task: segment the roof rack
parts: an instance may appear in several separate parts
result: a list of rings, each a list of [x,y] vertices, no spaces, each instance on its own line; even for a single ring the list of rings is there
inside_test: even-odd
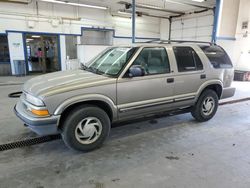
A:
[[[203,44],[216,45],[216,43],[204,41],[199,41],[183,40],[163,40],[155,39],[157,40],[152,40],[144,42],[145,43],[155,43],[164,44],[169,43],[167,44],[176,43],[198,43]]]

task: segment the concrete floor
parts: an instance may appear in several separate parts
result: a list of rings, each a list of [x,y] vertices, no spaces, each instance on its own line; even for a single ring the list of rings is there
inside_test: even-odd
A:
[[[230,105],[221,106],[213,119],[205,123],[198,123],[194,121],[190,114],[186,114],[161,118],[151,121],[140,122],[119,127],[112,129],[110,138],[101,149],[87,153],[82,153],[71,151],[59,140],[29,147],[0,152],[0,187],[34,187],[38,188],[57,187],[114,188],[120,187],[141,188],[139,187],[176,188],[182,187],[191,188],[205,188],[216,187],[221,188],[250,187],[250,113],[249,108],[250,102],[244,102]],[[0,86],[0,145],[11,141],[36,136],[23,126],[21,122],[14,116],[12,109],[17,99],[6,98],[8,93],[19,90],[21,86]],[[241,95],[246,95],[250,89],[250,82],[241,88],[247,91]]]

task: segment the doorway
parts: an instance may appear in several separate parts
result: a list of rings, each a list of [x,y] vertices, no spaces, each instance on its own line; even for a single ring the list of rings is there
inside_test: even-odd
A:
[[[25,34],[26,50],[26,63],[27,71],[29,74],[36,73],[43,73],[41,74],[48,73],[58,71],[60,70],[59,58],[58,51],[59,47],[58,40],[58,36],[56,35],[45,35]]]
[[[11,74],[11,70],[10,59],[9,50],[8,39],[6,34],[0,34],[0,76],[12,75]]]

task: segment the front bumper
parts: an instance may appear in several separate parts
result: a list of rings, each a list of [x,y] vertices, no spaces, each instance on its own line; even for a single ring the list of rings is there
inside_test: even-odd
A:
[[[236,89],[237,88],[228,87],[230,88],[223,88],[222,95],[221,94],[221,99],[229,98],[234,96]]]
[[[58,126],[58,124],[60,116],[52,116],[54,115],[47,117],[35,117],[28,114],[23,106],[21,101],[20,100],[14,108],[14,111],[18,118],[19,117],[25,124],[29,128],[34,132],[40,135],[50,135],[59,133]]]

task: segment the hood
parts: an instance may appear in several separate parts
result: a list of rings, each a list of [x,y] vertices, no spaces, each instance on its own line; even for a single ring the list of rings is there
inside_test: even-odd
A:
[[[111,78],[100,75],[85,71],[81,70],[72,70],[70,71],[63,71],[52,73],[47,74],[40,76],[38,76],[34,78],[29,80],[24,84],[23,89],[26,92],[31,94],[35,96],[47,96],[52,95],[58,93],[70,91],[77,89],[79,89],[96,86],[112,83],[116,80],[115,78]]]

